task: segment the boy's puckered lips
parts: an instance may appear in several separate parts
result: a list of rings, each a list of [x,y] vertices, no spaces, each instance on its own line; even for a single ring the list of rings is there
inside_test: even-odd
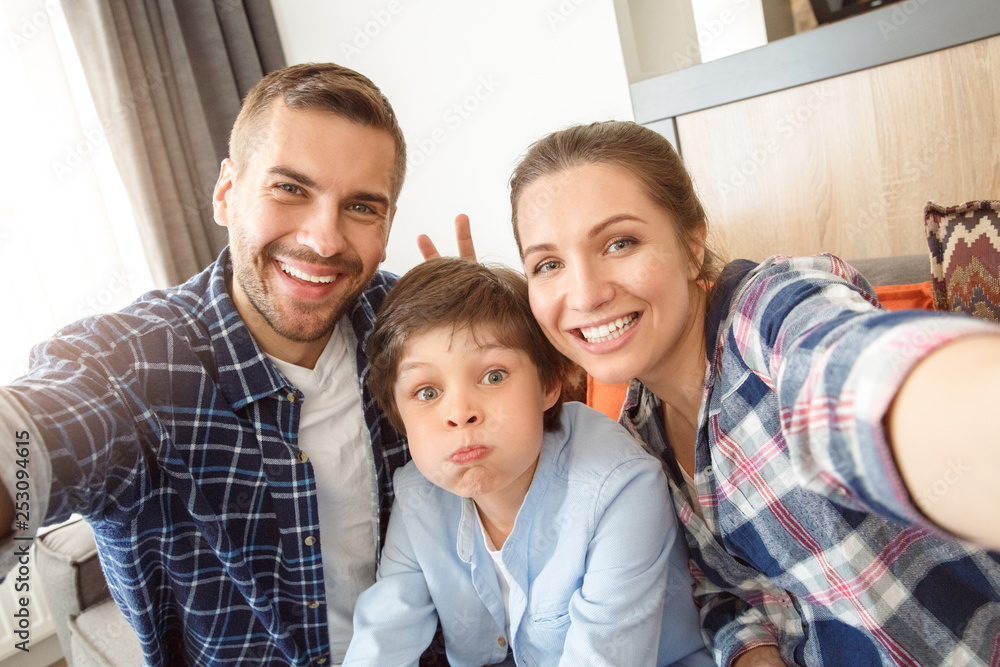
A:
[[[486,456],[489,452],[489,448],[484,445],[472,445],[463,447],[453,453],[449,458],[450,462],[458,464],[465,464],[477,461]]]

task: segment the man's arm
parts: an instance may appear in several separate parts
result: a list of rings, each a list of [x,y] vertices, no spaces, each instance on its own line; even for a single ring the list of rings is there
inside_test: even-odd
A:
[[[990,549],[1000,550],[1000,522],[995,511],[1000,505],[1000,337],[972,337],[940,347],[916,365],[902,385],[886,417],[887,430],[900,474],[917,506],[929,519],[948,532],[978,543]]]
[[[39,431],[27,412],[7,389],[0,387],[0,579],[15,565],[15,545],[23,545],[29,542],[18,542],[11,537],[31,538],[43,523],[48,511],[52,477],[49,457]]]

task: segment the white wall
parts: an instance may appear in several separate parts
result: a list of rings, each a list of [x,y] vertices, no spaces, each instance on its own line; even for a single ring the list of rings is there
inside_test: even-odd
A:
[[[353,68],[371,78],[390,99],[407,139],[410,165],[392,231],[385,268],[401,274],[420,261],[414,238],[428,232],[445,254],[455,254],[453,219],[458,212],[470,215],[479,257],[521,268],[511,230],[507,181],[519,156],[531,142],[549,132],[578,122],[634,118],[612,0],[511,0],[488,3],[466,0],[271,0],[288,64],[330,60]]]

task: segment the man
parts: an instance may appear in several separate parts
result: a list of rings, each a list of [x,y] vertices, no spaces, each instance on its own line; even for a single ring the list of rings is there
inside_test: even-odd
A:
[[[368,370],[364,346],[375,312],[394,278],[379,271],[405,170],[405,143],[391,106],[369,79],[336,65],[300,65],[269,74],[250,92],[236,121],[214,195],[214,220],[229,229],[230,244],[216,262],[181,286],[148,294],[120,312],[76,322],[34,350],[29,374],[0,391],[0,421],[25,447],[1,446],[0,526],[6,531],[3,572],[13,565],[14,537],[30,537],[38,527],[82,513],[92,525],[113,596],[136,630],[149,664],[339,664],[349,642],[354,601],[371,583],[392,500],[391,473],[410,458],[404,442],[378,411],[365,383]],[[15,522],[13,501],[31,497],[30,523]]]

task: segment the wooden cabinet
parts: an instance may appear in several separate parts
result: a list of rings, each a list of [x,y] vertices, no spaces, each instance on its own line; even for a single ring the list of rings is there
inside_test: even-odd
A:
[[[758,260],[773,253],[806,254],[828,251],[850,259],[926,252],[921,211],[928,199],[947,206],[974,199],[1000,199],[1000,35],[1000,2],[994,0],[911,0],[741,54],[631,86],[637,120],[669,135],[679,147],[705,203],[713,235],[726,255]],[[836,70],[832,61],[837,50],[850,52]],[[808,61],[826,58],[810,80]]]

